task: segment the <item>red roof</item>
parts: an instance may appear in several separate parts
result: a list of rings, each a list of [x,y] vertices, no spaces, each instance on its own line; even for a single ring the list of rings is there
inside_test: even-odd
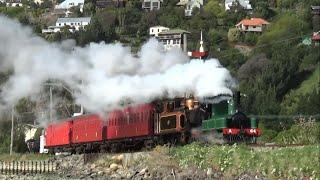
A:
[[[312,40],[315,41],[320,41],[320,32],[315,32],[314,34],[313,32]]]
[[[238,26],[242,24],[246,26],[260,26],[270,24],[270,23],[265,20],[261,18],[253,18],[249,19],[244,19],[235,26]]]

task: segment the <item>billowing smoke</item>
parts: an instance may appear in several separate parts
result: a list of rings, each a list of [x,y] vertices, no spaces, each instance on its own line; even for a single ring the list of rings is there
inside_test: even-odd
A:
[[[152,39],[142,46],[141,50],[136,56],[132,54],[130,48],[124,46],[118,43],[113,44],[97,43],[92,43],[84,48],[80,47],[76,47],[74,42],[69,40],[61,43],[50,43],[35,35],[30,28],[24,27],[17,22],[4,17],[0,17],[0,72],[5,72],[11,70],[12,74],[6,82],[1,86],[0,93],[0,106],[6,106],[14,104],[21,98],[31,96],[40,92],[43,87],[43,83],[49,80],[54,80],[62,82],[71,88],[76,90],[74,95],[76,102],[82,105],[87,109],[93,111],[103,111],[118,107],[122,102],[127,101],[137,103],[148,102],[154,99],[165,96],[170,97],[181,95],[187,92],[191,92],[198,96],[212,96],[220,94],[231,94],[229,87],[232,82],[232,78],[227,70],[220,65],[218,61],[214,59],[204,62],[197,60],[190,61],[186,55],[178,49],[167,52],[162,51],[162,45],[158,43],[155,39]]]

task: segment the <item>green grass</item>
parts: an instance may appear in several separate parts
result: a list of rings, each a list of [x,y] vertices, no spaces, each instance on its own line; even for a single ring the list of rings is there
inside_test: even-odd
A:
[[[0,154],[0,161],[18,161],[35,160],[48,160],[53,157],[52,155],[44,154],[14,154],[10,156],[9,154]]]
[[[320,177],[320,172],[319,157],[320,147],[319,145],[300,147],[302,148],[282,148],[270,150],[263,149],[257,150],[253,150],[245,146],[239,146],[235,145],[231,146],[213,146],[215,145],[208,146],[198,143],[194,143],[181,147],[175,147],[170,150],[170,155],[174,157],[178,161],[180,166],[187,167],[194,166],[204,169],[210,167],[217,171],[222,172],[227,177],[233,177],[243,173],[251,173],[260,175],[267,178],[275,179],[286,177],[284,178],[294,179],[308,177]]]
[[[311,93],[313,89],[317,88],[320,82],[320,67],[318,67],[307,80],[303,81],[299,88],[294,91],[294,92],[296,95],[303,94]]]

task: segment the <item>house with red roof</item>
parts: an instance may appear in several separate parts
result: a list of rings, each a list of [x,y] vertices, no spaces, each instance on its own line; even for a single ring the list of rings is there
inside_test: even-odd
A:
[[[312,41],[313,45],[314,45],[318,46],[320,43],[320,31],[316,32],[314,32],[311,39],[312,39]]]
[[[244,19],[237,24],[235,25],[238,30],[245,32],[261,32],[265,30],[270,23],[267,21],[261,18],[252,18],[250,19]]]

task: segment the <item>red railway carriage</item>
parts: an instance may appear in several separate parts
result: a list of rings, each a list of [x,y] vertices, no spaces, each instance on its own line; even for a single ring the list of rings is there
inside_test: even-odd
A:
[[[153,121],[152,119],[154,111],[154,108],[152,104],[144,104],[136,106],[132,107],[129,107],[123,110],[119,110],[110,112],[108,116],[106,132],[108,141],[109,140],[122,139],[127,137],[132,138],[153,135]]]
[[[90,115],[76,117],[73,121],[72,138],[72,143],[75,144],[81,143],[96,142],[103,141],[104,139],[103,131],[104,123],[103,118],[98,115],[94,114],[90,114]]]
[[[46,130],[45,133],[45,141],[46,147],[57,147],[71,144],[72,134],[72,126],[73,122],[72,120],[70,121],[65,121],[49,125]]]

